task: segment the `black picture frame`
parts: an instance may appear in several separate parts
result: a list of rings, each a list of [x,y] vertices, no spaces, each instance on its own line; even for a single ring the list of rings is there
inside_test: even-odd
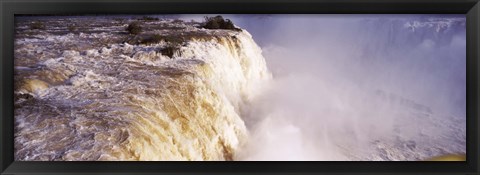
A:
[[[31,174],[413,174],[434,175],[445,174],[452,175],[479,174],[479,144],[480,136],[478,128],[480,123],[478,119],[479,103],[478,82],[480,82],[479,70],[480,12],[478,0],[83,0],[1,0],[0,5],[1,20],[0,25],[0,52],[1,56],[0,63],[1,68],[0,75],[0,110],[1,114],[0,125],[0,171],[2,175],[20,174],[24,175]],[[122,162],[15,162],[13,156],[13,70],[14,16],[20,14],[56,14],[60,15],[83,14],[159,14],[157,13],[170,14],[292,14],[296,13],[305,14],[402,14],[466,14],[467,20],[467,114],[467,161],[463,162],[295,162],[243,162],[239,161],[229,162]]]

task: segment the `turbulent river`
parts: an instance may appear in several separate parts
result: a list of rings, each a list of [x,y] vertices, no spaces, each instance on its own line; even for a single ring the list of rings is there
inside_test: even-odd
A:
[[[419,86],[402,87],[402,84],[419,84],[410,80],[412,76],[422,77],[423,66],[434,62],[422,61],[419,67],[394,78],[400,83],[391,83],[391,76],[404,67],[385,67],[386,63],[411,67],[411,63],[376,60],[375,55],[390,53],[396,54],[411,51],[409,57],[425,56],[425,52],[412,49],[418,45],[429,49],[435,46],[446,48],[444,43],[459,42],[454,36],[447,41],[434,32],[449,32],[451,27],[464,28],[464,21],[458,20],[411,22],[411,20],[391,22],[379,20],[367,21],[381,27],[356,31],[355,35],[361,35],[366,38],[384,37],[385,33],[399,33],[398,38],[386,39],[391,45],[399,44],[404,50],[393,49],[392,53],[384,43],[377,40],[367,41],[369,47],[359,47],[362,43],[345,44],[350,33],[326,33],[320,37],[311,36],[283,37],[290,32],[280,29],[267,34],[257,30],[250,21],[268,24],[264,18],[249,21],[238,19],[240,25],[252,30],[254,37],[246,30],[216,30],[200,28],[201,22],[185,20],[161,19],[118,16],[102,17],[85,16],[81,17],[17,17],[15,41],[15,161],[45,160],[73,160],[420,160],[433,156],[450,153],[465,153],[465,110],[460,110],[464,103],[456,103],[455,110],[445,109],[452,104],[441,102],[457,100],[463,91],[452,94],[452,88],[437,88],[437,92],[427,93],[431,86],[442,85],[443,79],[423,78]],[[308,42],[307,38],[314,40],[335,40],[357,55],[347,55],[327,44]],[[125,29],[131,22],[140,22],[144,32],[137,35],[128,34]],[[456,98],[434,99],[435,103],[421,100],[439,92]],[[267,45],[264,40],[274,36],[279,45]],[[446,77],[451,69],[434,65],[448,70],[433,72]],[[401,43],[407,39],[415,40],[416,45]],[[368,58],[372,60],[351,61],[354,57]],[[258,37],[262,44],[261,49],[253,39]],[[324,55],[334,49],[339,55]],[[420,34],[423,40],[414,39]],[[385,73],[378,76],[373,71]],[[302,33],[309,29],[305,28],[298,31]],[[310,46],[322,46],[321,50]],[[462,64],[453,61],[458,67]],[[369,77],[368,81],[361,77]]]
[[[234,152],[245,139],[247,132],[245,125],[239,114],[240,105],[246,102],[261,83],[270,78],[261,50],[246,31],[209,30],[198,29],[192,24],[181,23],[172,24],[172,20],[144,22],[146,32],[137,39],[123,33],[128,21],[122,20],[81,18],[73,19],[54,19],[44,21],[44,25],[48,26],[46,30],[23,30],[32,21],[18,22],[15,49],[16,108],[15,150],[16,160],[232,160]],[[175,32],[188,38],[171,57],[162,53],[161,49],[166,48],[171,42],[162,40],[152,44],[130,44],[124,40],[146,40],[157,34],[165,38],[172,35],[168,32]],[[63,24],[77,25],[80,32],[71,32]]]

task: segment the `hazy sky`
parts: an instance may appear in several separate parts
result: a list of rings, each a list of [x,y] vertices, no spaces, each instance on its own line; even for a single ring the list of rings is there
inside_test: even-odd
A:
[[[464,15],[224,15],[225,17],[233,20],[235,24],[245,29],[251,33],[258,44],[262,47],[270,69],[276,74],[282,74],[313,71],[317,72],[319,68],[328,69],[337,69],[343,77],[357,80],[361,85],[371,81],[377,81],[376,84],[390,85],[396,87],[385,87],[387,91],[395,91],[411,98],[418,97],[424,103],[446,103],[441,105],[456,108],[462,113],[465,109],[465,80],[466,76],[465,65],[466,56],[465,21]],[[201,21],[205,15],[196,15],[188,17]],[[437,97],[440,96],[445,99],[432,100],[421,95]],[[273,55],[283,55],[278,57]],[[394,90],[390,88],[398,88]]]

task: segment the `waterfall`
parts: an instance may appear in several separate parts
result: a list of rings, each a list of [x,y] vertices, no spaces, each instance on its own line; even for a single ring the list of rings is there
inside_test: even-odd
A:
[[[240,146],[248,138],[248,132],[241,115],[241,109],[271,77],[260,49],[247,31],[209,30],[209,37],[194,38],[184,43],[171,58],[157,51],[170,43],[164,42],[148,45],[137,45],[125,43],[114,43],[107,46],[96,47],[81,43],[109,38],[114,39],[119,36],[111,32],[88,34],[84,33],[63,35],[47,34],[40,35],[35,39],[20,37],[16,39],[16,56],[25,55],[39,66],[30,70],[18,69],[16,94],[15,127],[15,160],[232,160]],[[32,67],[30,62],[20,60],[17,67]],[[184,23],[189,32],[206,32],[201,29],[196,29]],[[42,56],[31,50],[41,50]],[[172,23],[160,21],[158,25]]]

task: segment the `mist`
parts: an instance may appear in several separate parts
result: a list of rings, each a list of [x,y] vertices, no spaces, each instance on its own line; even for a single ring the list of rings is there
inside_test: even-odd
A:
[[[201,27],[204,15],[177,15],[152,15],[163,19],[157,19],[142,15],[84,16],[74,18],[58,16],[16,18],[15,59],[15,161],[97,160],[231,160],[246,161],[271,160],[280,161],[299,160],[332,161],[416,161],[449,154],[466,154],[466,32],[464,15],[233,15],[222,15],[244,31],[231,30],[230,22],[215,18],[211,27]],[[141,34],[126,29],[134,27],[138,21],[144,28]]]
[[[242,108],[242,116],[250,131],[250,138],[236,156],[237,160],[421,160],[434,156],[450,153],[465,153],[466,89],[466,50],[465,17],[461,15],[222,15],[230,19],[237,25],[247,30],[261,47],[269,69],[275,78],[248,104]]]
[[[250,105],[244,113],[248,125],[251,129],[251,138],[245,148],[237,157],[241,160],[417,160],[445,153],[465,150],[465,146],[460,143],[456,149],[449,150],[445,147],[453,142],[458,142],[458,138],[448,138],[453,132],[464,134],[462,130],[452,131],[452,127],[465,128],[465,33],[464,18],[460,16],[392,15],[363,15],[358,16],[346,15],[274,15],[264,18],[263,26],[270,25],[271,30],[254,28],[249,29],[254,20],[244,25],[261,44],[268,66],[274,77],[273,82]],[[450,124],[438,125],[438,119]],[[441,151],[431,151],[438,147]]]

